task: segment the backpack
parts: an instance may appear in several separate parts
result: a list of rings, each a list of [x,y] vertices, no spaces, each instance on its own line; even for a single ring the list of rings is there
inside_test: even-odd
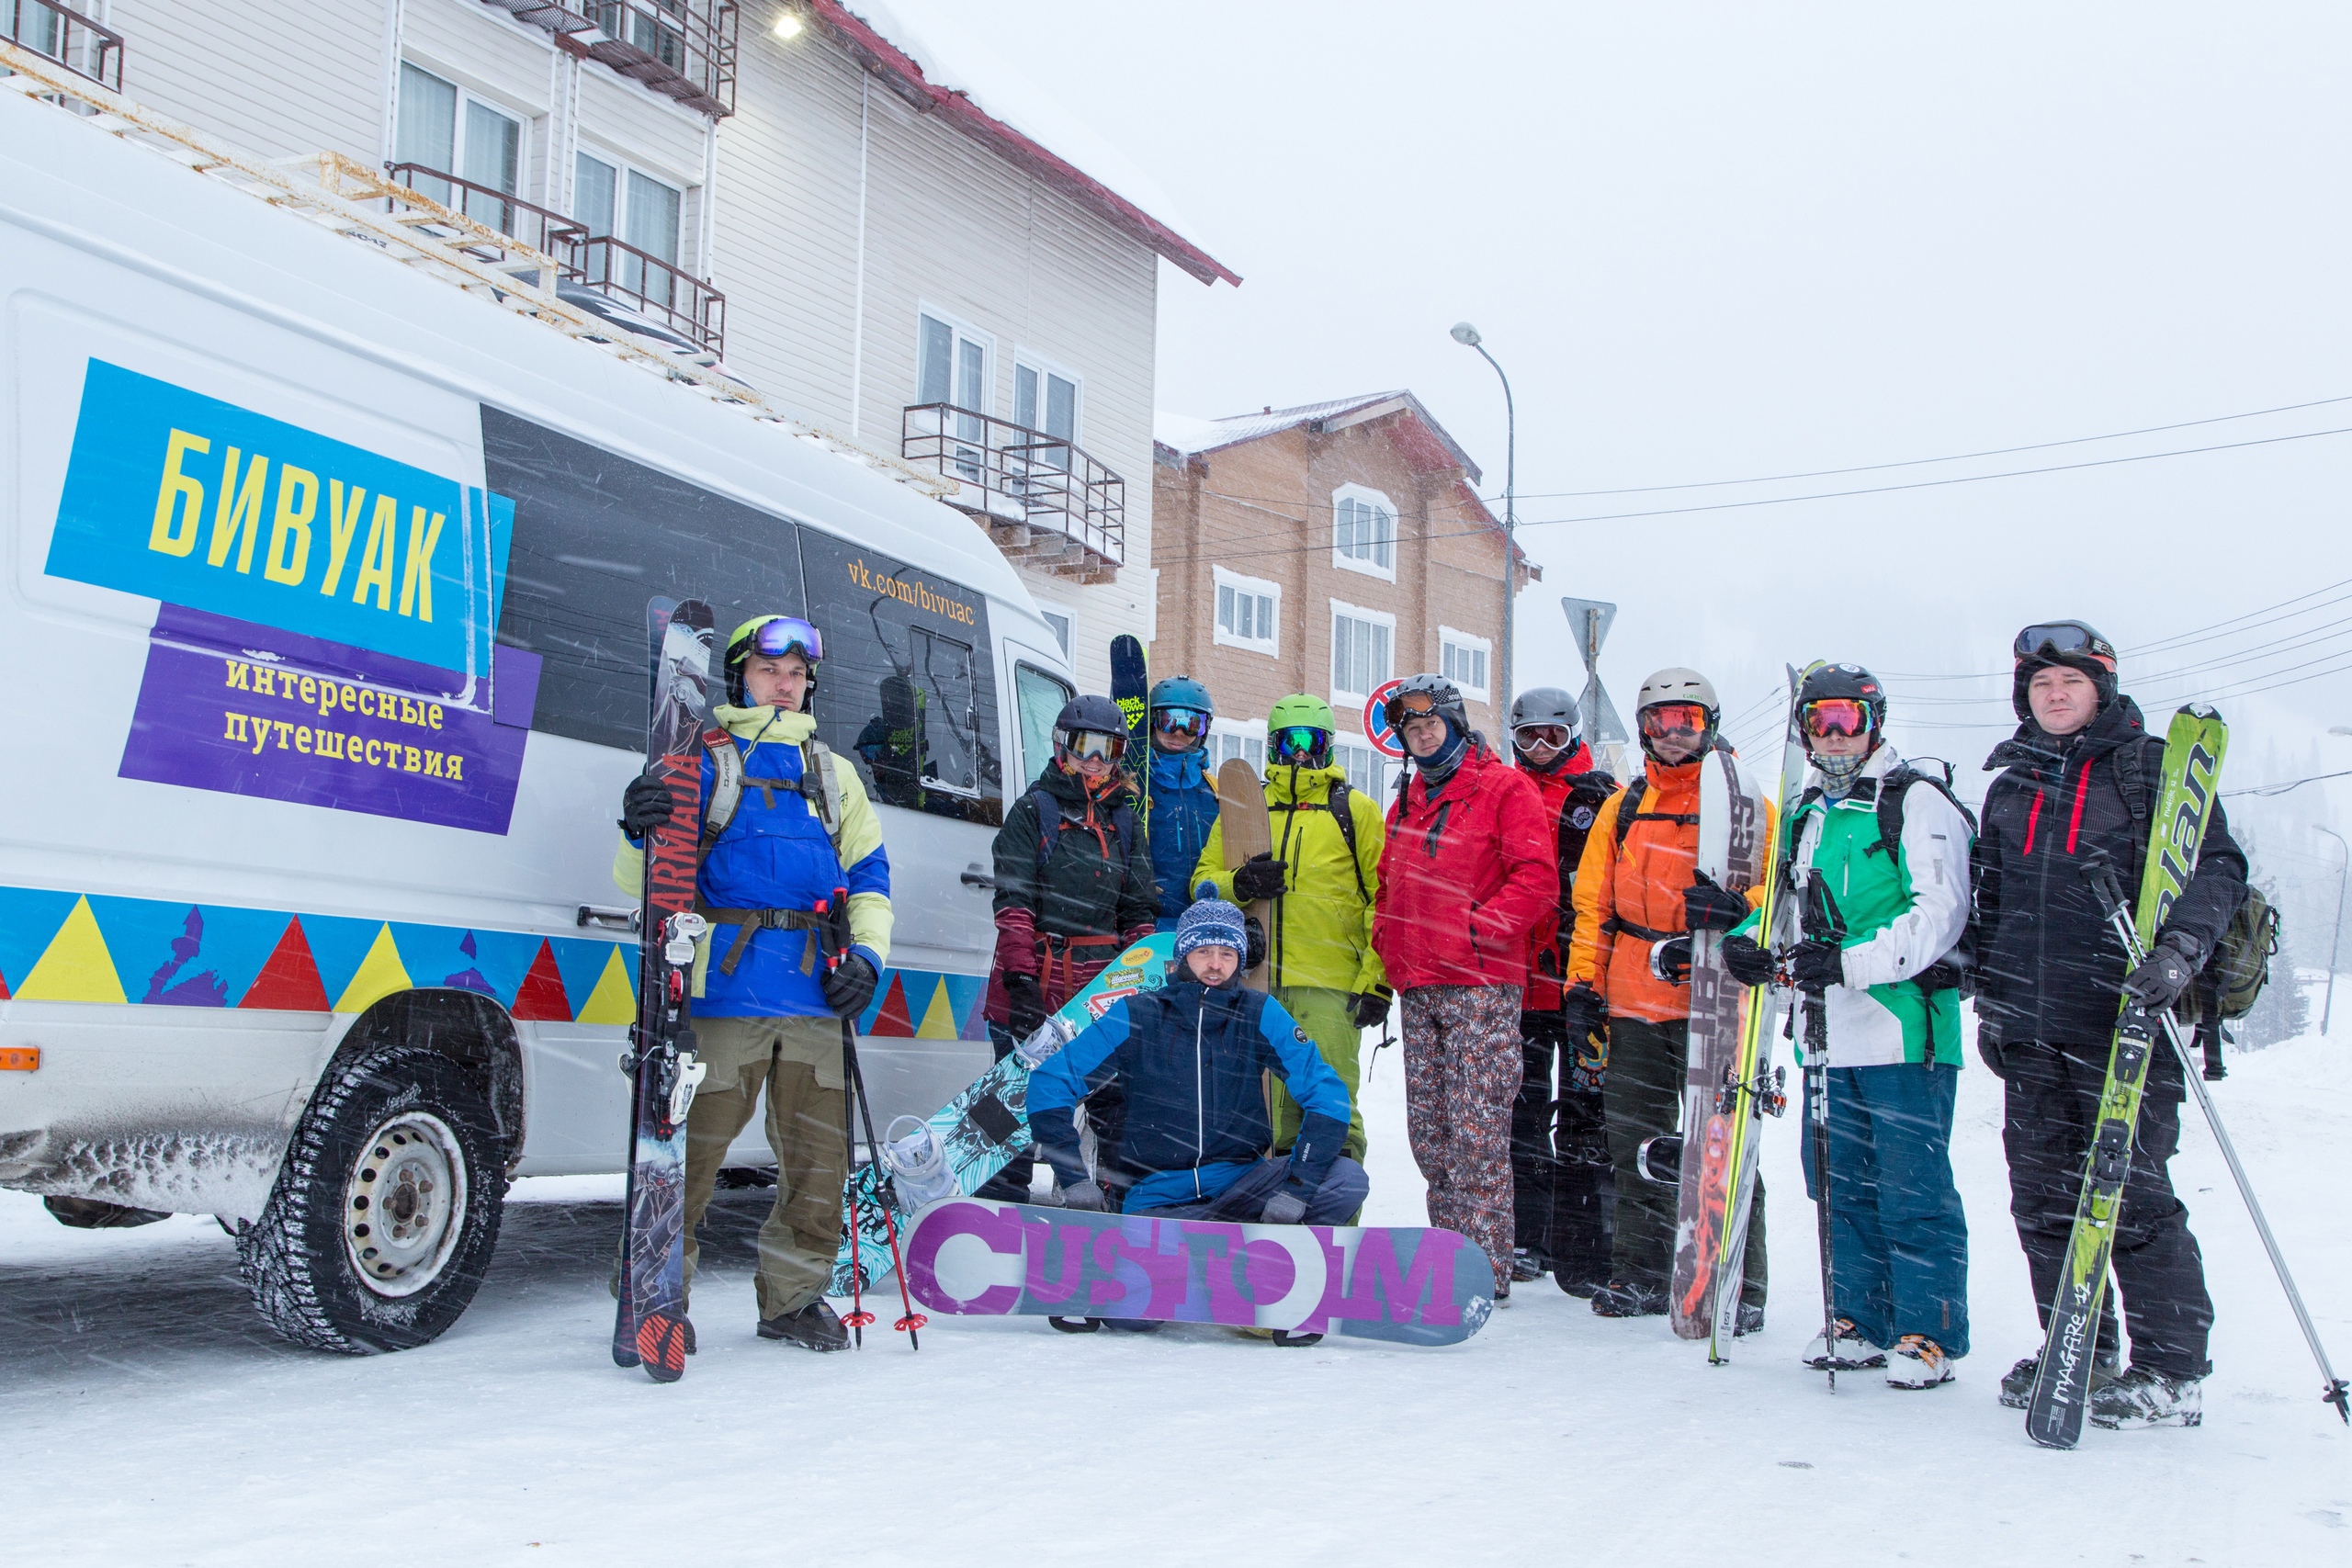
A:
[[[1351,868],[1353,873],[1361,898],[1368,904],[1372,901],[1363,877],[1358,852],[1357,832],[1349,803],[1349,786],[1344,780],[1334,780],[1328,790],[1326,806],[1335,819],[1344,842]],[[1301,808],[1294,798],[1285,812],[1295,817]]]
[[[1951,765],[1938,759],[1921,759],[1941,770],[1940,775],[1901,761],[1876,782],[1874,806],[1878,837],[1865,850],[1865,854],[1885,854],[1892,863],[1899,852],[1905,797],[1911,786],[1924,783],[1943,795],[1962,816],[1973,840],[1979,824],[1973,812],[1957,797],[1951,784]],[[1932,993],[1956,987],[1962,984],[1963,966],[1947,953],[1912,977],[1924,992]],[[1792,820],[1809,805],[1824,796],[1818,785],[1806,788],[1792,816]],[[1783,862],[1784,875],[1793,875],[1793,856]]]
[[[2251,1011],[2269,976],[2270,961],[2278,950],[2281,922],[2278,911],[2259,889],[2248,883],[2246,896],[2229,922],[2206,966],[2215,987],[2216,1011],[2222,1020],[2237,1020]]]
[[[1037,798],[1036,812],[1039,826],[1040,844],[1036,863],[1041,876],[1063,830],[1065,820],[1062,801],[1034,784],[1029,794]],[[1137,818],[1132,798],[1122,802],[1112,813],[1110,826],[1118,845],[1120,865],[1124,868],[1132,862]]]
[[[699,851],[707,853],[721,836],[740,807],[743,787],[748,784],[766,789],[789,788],[801,795],[840,853],[841,811],[838,786],[830,764],[831,752],[822,741],[813,739],[801,744],[802,775],[797,785],[786,785],[783,781],[747,777],[741,753],[726,729],[715,728],[704,731],[700,742],[714,763],[714,784],[705,812]]]

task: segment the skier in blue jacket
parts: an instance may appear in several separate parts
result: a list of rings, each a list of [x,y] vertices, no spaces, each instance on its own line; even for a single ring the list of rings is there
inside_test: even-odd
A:
[[[1218,818],[1219,806],[1213,780],[1206,773],[1206,741],[1215,715],[1207,688],[1191,677],[1179,675],[1156,682],[1148,695],[1149,753],[1143,778],[1143,806],[1159,901],[1157,929],[1170,931],[1192,900],[1194,866]]]
[[[1363,1167],[1340,1154],[1351,1117],[1349,1091],[1277,1000],[1238,983],[1246,938],[1242,912],[1212,897],[1191,905],[1178,922],[1176,969],[1166,987],[1125,998],[1036,1069],[1030,1081],[1027,1109],[1035,1142],[1058,1176],[1067,1207],[1101,1212],[1107,1199],[1084,1165],[1072,1110],[1088,1093],[1116,1077],[1125,1087],[1127,1107],[1121,1155],[1138,1175],[1121,1207],[1124,1213],[1247,1223],[1337,1224],[1357,1213],[1369,1189]],[[1303,1126],[1287,1156],[1268,1157],[1272,1135],[1261,1078],[1271,1069],[1305,1110]],[[1319,1337],[1275,1334],[1276,1343],[1307,1343]],[[1147,1330],[1158,1324],[1121,1324]]]

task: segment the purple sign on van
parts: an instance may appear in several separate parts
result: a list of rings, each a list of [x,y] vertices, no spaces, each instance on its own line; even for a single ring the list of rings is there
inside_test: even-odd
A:
[[[537,654],[495,647],[489,690],[469,689],[464,675],[371,651],[167,604],[161,606],[119,773],[122,777],[359,812],[502,835],[508,830],[541,666]]]

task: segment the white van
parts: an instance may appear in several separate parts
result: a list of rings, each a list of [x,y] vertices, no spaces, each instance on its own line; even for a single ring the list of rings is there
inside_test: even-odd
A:
[[[650,598],[705,598],[725,630],[764,610],[807,615],[827,638],[817,705],[823,739],[859,765],[884,821],[897,922],[891,965],[861,1027],[877,1118],[934,1110],[990,1060],[979,1005],[991,948],[989,845],[1006,803],[1038,769],[1070,680],[1057,641],[1005,560],[969,519],[867,464],[632,364],[46,103],[0,91],[0,706],[11,741],[0,777],[0,1185],[81,1204],[216,1214],[233,1228],[256,1304],[290,1338],[359,1352],[424,1343],[464,1311],[493,1247],[507,1177],[623,1169],[628,1084],[616,1065],[634,1010],[633,909],[610,879],[620,789],[642,767]],[[735,1157],[773,1163],[755,1120]]]

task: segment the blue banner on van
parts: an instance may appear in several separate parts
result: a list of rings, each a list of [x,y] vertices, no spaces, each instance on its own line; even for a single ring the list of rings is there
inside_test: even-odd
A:
[[[51,574],[478,677],[488,674],[514,510],[509,499],[95,358],[88,365],[70,461],[45,570]]]

